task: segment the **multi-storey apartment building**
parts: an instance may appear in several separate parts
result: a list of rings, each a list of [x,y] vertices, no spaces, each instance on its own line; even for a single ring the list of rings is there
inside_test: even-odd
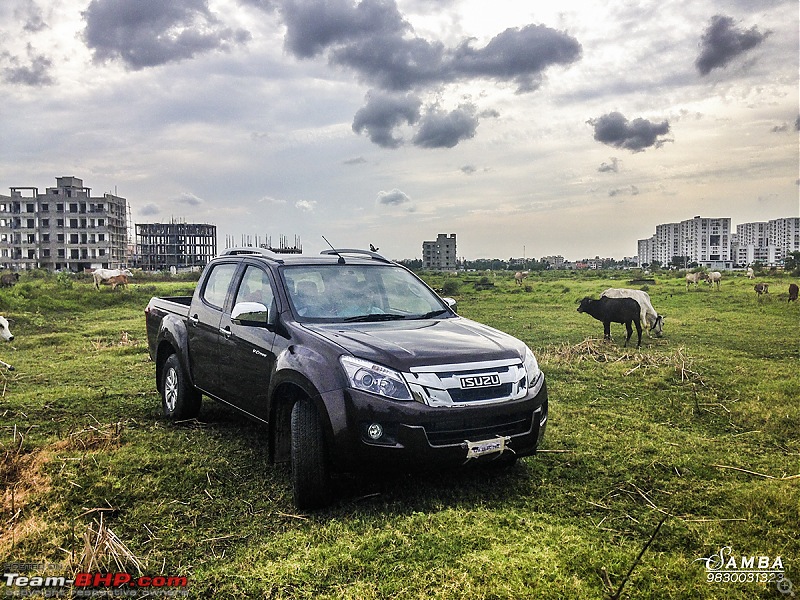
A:
[[[800,217],[781,218],[763,222],[754,222],[737,225],[735,234],[731,231],[731,218],[702,218],[698,216],[690,220],[656,226],[656,234],[650,238],[638,240],[638,252],[640,264],[650,264],[656,261],[668,266],[675,256],[687,257],[686,263],[697,263],[705,267],[729,269],[738,266],[746,266],[758,262],[770,266],[780,266],[788,253],[800,251]]]
[[[657,225],[655,234],[651,238],[638,241],[638,256],[640,265],[650,264],[656,261],[663,265],[670,265],[675,257],[684,257],[685,263],[696,263],[711,268],[731,269],[734,265],[731,253],[731,218],[703,218],[697,216],[691,219],[679,222]]]
[[[423,242],[422,254],[423,268],[433,270],[457,270],[456,241],[456,234],[437,234],[437,241],[427,241]]]
[[[774,266],[782,264],[787,255],[793,252],[800,252],[800,217],[778,218],[765,222],[754,222],[737,225],[737,230],[733,246],[737,264],[742,265],[750,265],[757,262],[767,266]]]
[[[217,233],[215,225],[173,222],[167,223],[136,224],[137,266],[145,270],[180,270],[204,267],[217,253]]]
[[[126,199],[109,193],[94,197],[81,179],[74,177],[56,177],[56,187],[48,187],[43,194],[35,187],[10,187],[10,196],[0,196],[0,267],[16,270],[42,268],[53,270],[81,271],[90,268],[116,268],[127,265],[128,231],[128,208]]]

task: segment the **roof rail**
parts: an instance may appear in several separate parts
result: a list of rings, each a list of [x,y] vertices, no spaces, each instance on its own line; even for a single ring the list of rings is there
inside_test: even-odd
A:
[[[341,256],[342,254],[361,255],[368,256],[374,259],[387,263],[391,263],[392,261],[377,253],[372,251],[360,249],[330,249],[321,251],[321,255],[337,255]]]
[[[284,263],[283,259],[279,255],[272,251],[264,248],[256,247],[233,247],[227,249],[220,254],[220,256],[249,255],[258,255],[272,260],[279,263]]]

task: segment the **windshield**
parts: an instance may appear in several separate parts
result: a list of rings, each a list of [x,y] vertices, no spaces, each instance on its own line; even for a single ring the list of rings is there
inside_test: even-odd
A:
[[[399,266],[375,265],[335,265],[289,266],[282,269],[287,291],[295,316],[301,321],[346,322],[430,318],[447,314],[449,310],[440,298],[411,273]]]

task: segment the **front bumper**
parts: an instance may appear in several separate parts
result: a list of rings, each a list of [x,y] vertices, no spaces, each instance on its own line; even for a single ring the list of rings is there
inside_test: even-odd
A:
[[[399,402],[351,389],[338,390],[321,395],[331,422],[332,459],[337,470],[350,472],[379,469],[436,469],[490,461],[510,455],[520,457],[534,454],[545,432],[548,414],[547,388],[544,380],[535,393],[522,398],[489,405],[433,407],[416,402]],[[485,442],[503,439],[501,452],[490,452],[474,458],[468,458],[470,442]],[[378,438],[373,437],[377,431],[382,432]]]

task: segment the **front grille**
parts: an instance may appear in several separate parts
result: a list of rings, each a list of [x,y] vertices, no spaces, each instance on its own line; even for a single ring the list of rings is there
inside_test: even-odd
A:
[[[451,398],[453,402],[471,402],[495,399],[500,398],[508,398],[512,393],[512,388],[513,384],[509,383],[496,386],[483,388],[467,389],[452,389],[448,390]]]
[[[488,419],[484,417],[479,419],[460,418],[456,419],[444,419],[425,425],[424,428],[430,444],[434,446],[440,446],[460,443],[466,440],[477,441],[491,438],[497,436],[512,436],[526,433],[531,430],[533,413],[525,415],[512,415]]]
[[[429,406],[455,406],[473,403],[490,403],[521,398],[526,394],[524,366],[517,358],[459,364],[422,366],[411,368],[409,373],[404,374],[415,399]]]

